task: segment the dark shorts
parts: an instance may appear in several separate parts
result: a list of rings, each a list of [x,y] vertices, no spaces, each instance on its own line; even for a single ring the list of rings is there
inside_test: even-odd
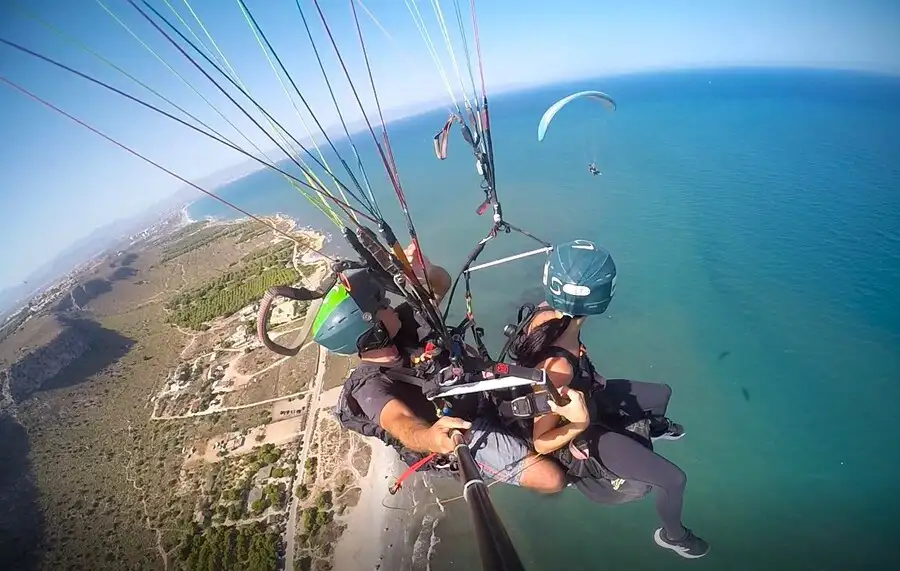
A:
[[[481,469],[484,476],[489,479],[501,481],[515,485],[520,485],[521,474],[528,464],[526,459],[534,452],[528,442],[514,434],[505,427],[491,420],[480,418],[475,420],[467,434],[473,457]]]

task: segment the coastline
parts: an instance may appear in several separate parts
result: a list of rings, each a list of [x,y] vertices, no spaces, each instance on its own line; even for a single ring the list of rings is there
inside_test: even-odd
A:
[[[403,513],[387,508],[385,504],[390,496],[387,490],[391,480],[399,473],[399,462],[394,451],[373,439],[366,439],[371,442],[372,453],[369,471],[357,484],[361,490],[359,503],[348,510],[344,518],[347,527],[335,545],[334,568],[343,571],[350,571],[379,569],[393,544],[392,536],[396,536]]]
[[[408,478],[396,495],[389,495],[388,486],[406,468],[393,450],[376,441],[372,441],[372,458],[369,473],[356,484],[362,489],[359,503],[348,511],[343,521],[347,526],[335,547],[334,569],[342,571],[360,571],[431,570],[435,549],[440,542],[439,525],[444,519],[445,511],[437,499],[441,493],[449,495],[448,481],[442,478],[436,480],[429,473],[417,473]]]
[[[301,226],[296,218],[279,212],[272,214],[258,216],[260,220],[271,222],[275,224],[286,223],[288,227],[283,231],[296,234],[298,238],[302,237],[308,239],[311,246],[317,250],[321,251],[329,240],[329,236],[325,231],[308,226]],[[210,225],[230,226],[248,222],[252,219],[246,216],[237,218],[221,219],[209,216],[201,220]],[[189,203],[180,210],[181,219],[179,229],[201,221],[191,217],[189,210],[194,203]],[[318,262],[323,258],[318,252],[306,249],[299,259],[300,263],[308,264]]]
[[[186,226],[197,221],[192,219],[190,215],[189,209],[194,203],[192,202],[187,204],[181,209],[180,213],[182,218],[181,223],[182,226]]]

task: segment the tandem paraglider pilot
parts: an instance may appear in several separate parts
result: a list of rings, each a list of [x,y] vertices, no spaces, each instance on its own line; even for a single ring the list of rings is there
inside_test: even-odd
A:
[[[479,396],[472,394],[457,398],[453,404],[452,415],[441,416],[419,387],[392,377],[392,369],[409,367],[423,359],[435,359],[441,367],[450,363],[446,352],[434,354],[434,332],[407,301],[392,307],[383,287],[364,270],[344,273],[344,279],[336,283],[326,295],[314,319],[312,330],[314,341],[335,354],[359,356],[360,362],[345,382],[336,411],[341,424],[346,428],[367,436],[376,437],[395,449],[404,462],[420,471],[444,469],[441,456],[453,452],[452,430],[463,430],[472,445],[473,456],[485,476],[545,493],[554,493],[564,489],[566,482],[564,472],[554,460],[537,456],[529,442],[513,434],[495,421],[478,416]],[[450,287],[450,277],[446,270],[423,259],[426,268],[414,262],[413,269],[418,276],[426,275],[438,304]],[[408,260],[418,259],[413,245],[406,250]]]

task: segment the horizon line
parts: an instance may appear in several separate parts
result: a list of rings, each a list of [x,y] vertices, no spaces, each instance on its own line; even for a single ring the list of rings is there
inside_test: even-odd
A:
[[[561,86],[584,80],[628,78],[650,75],[673,74],[698,71],[775,70],[806,72],[812,71],[848,73],[878,77],[900,79],[900,68],[896,71],[877,70],[868,68],[803,64],[754,64],[737,63],[722,65],[695,64],[676,67],[652,67],[629,71],[616,71],[594,75],[566,77],[539,83],[525,81],[506,84],[495,89],[489,99],[517,94],[522,94],[556,86]],[[445,97],[405,107],[384,108],[385,121],[383,125],[387,127],[393,124],[426,116],[448,106]],[[324,144],[326,134],[336,145],[368,130],[366,119],[361,118],[347,124],[348,138],[340,124],[330,125],[315,135],[296,139],[305,146],[311,143]],[[198,184],[207,179],[212,179],[245,165],[254,167],[248,171],[213,185],[209,190],[213,192],[226,186],[271,167],[267,165],[260,165],[255,159],[247,158],[198,178]],[[184,184],[159,202],[167,201],[177,194],[189,190],[196,192],[191,186]],[[274,146],[252,155],[262,160],[264,154],[281,154],[281,150]],[[369,119],[372,127],[380,127],[383,123]],[[290,158],[286,157],[275,162],[275,166]],[[191,204],[205,198],[199,195]]]

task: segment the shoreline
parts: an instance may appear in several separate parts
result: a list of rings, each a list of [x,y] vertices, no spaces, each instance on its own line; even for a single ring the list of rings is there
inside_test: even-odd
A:
[[[335,546],[333,564],[337,571],[392,571],[402,569],[431,569],[431,561],[441,540],[438,534],[439,524],[444,520],[445,511],[437,500],[440,490],[445,489],[444,479],[435,480],[429,473],[417,473],[408,478],[399,492],[393,496],[388,493],[389,484],[406,468],[394,450],[372,439],[372,458],[369,472],[357,484],[362,490],[359,503],[348,511],[344,520],[347,526]]]
[[[285,232],[294,234],[309,239],[315,249],[322,250],[330,238],[326,231],[307,226],[300,226],[299,221],[295,218],[280,212],[272,214],[260,215],[258,219],[276,224],[286,222],[289,226]],[[211,225],[227,226],[236,225],[251,221],[251,218],[244,216],[237,218],[224,219],[208,216],[201,220],[193,219],[190,215],[189,210],[193,202],[181,208],[181,222],[179,229],[197,222],[204,222]],[[315,263],[323,257],[315,251],[306,250],[299,261],[303,263]]]
[[[361,490],[360,499],[356,506],[350,508],[345,516],[346,528],[335,545],[334,558],[334,568],[343,571],[371,571],[380,567],[390,548],[395,542],[390,540],[391,531],[398,529],[398,521],[403,512],[396,512],[400,516],[393,516],[393,511],[384,505],[389,496],[388,487],[392,478],[398,474],[399,462],[394,451],[375,439],[366,439],[370,444],[372,451],[369,471],[357,484]]]

